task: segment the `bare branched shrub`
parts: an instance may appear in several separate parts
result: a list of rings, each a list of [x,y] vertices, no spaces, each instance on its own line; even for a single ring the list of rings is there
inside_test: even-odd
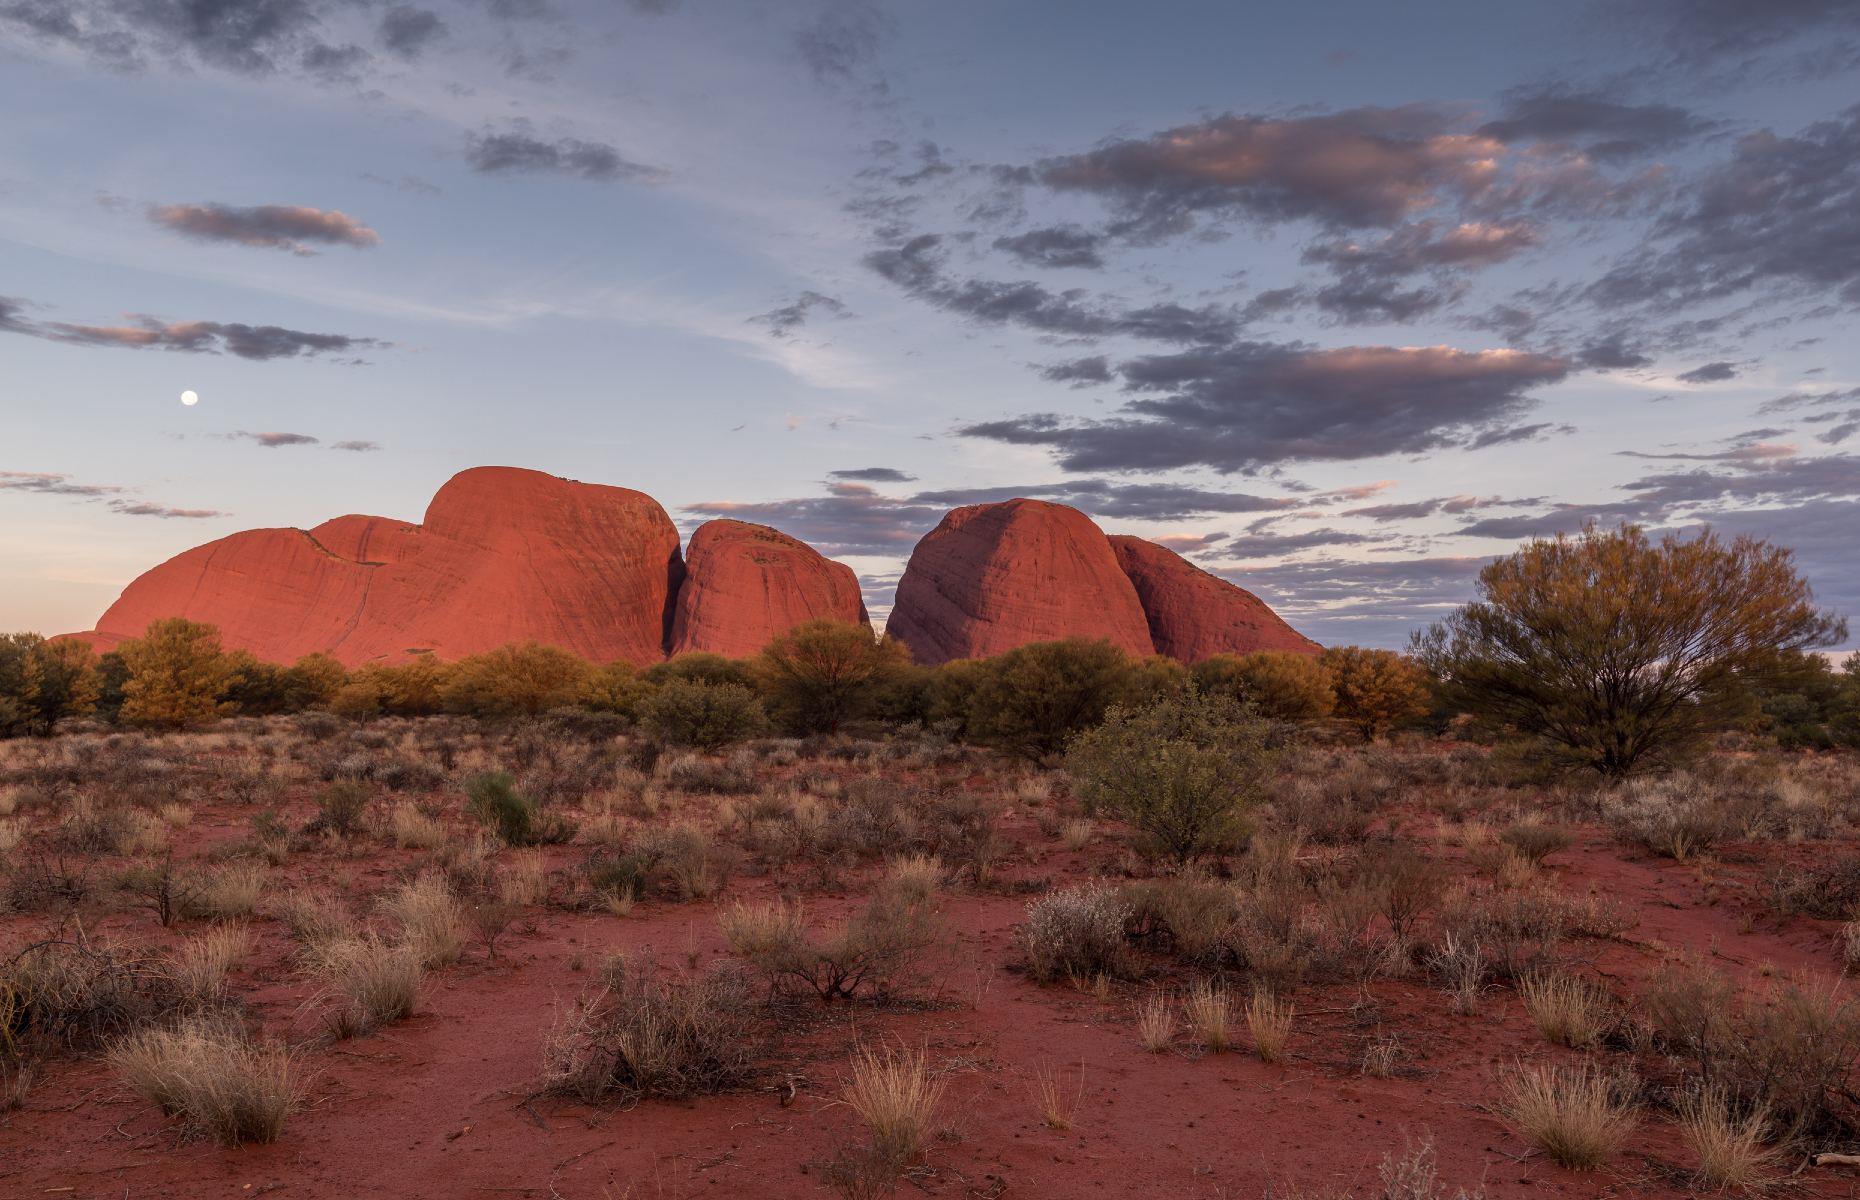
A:
[[[778,989],[787,984],[801,984],[824,1000],[848,1000],[866,991],[886,995],[902,988],[925,952],[939,940],[942,930],[935,903],[934,881],[907,871],[882,882],[864,908],[838,930],[819,940],[810,936],[802,909],[782,901],[761,905],[737,905],[719,915],[720,924],[733,951],[748,960]]]
[[[1561,1166],[1588,1171],[1603,1166],[1625,1140],[1636,1124],[1632,1106],[1621,1098],[1613,1079],[1592,1066],[1520,1065],[1509,1077],[1500,1110],[1522,1133]]]
[[[1483,1186],[1469,1193],[1463,1186],[1449,1192],[1448,1185],[1439,1181],[1433,1141],[1430,1136],[1417,1143],[1410,1142],[1400,1155],[1386,1154],[1377,1168],[1381,1190],[1378,1200],[1486,1200]]]
[[[1032,978],[1043,983],[1069,976],[1087,978],[1100,974],[1115,978],[1132,978],[1137,968],[1125,939],[1125,924],[1131,912],[1112,888],[1094,884],[1050,893],[1031,902],[1019,938]]]
[[[298,1071],[290,1053],[280,1045],[255,1043],[239,1027],[223,1020],[201,1019],[173,1027],[148,1028],[128,1035],[110,1048],[109,1060],[130,1088],[168,1113],[182,1119],[189,1131],[230,1146],[246,1142],[268,1143],[276,1140],[299,1098]]]

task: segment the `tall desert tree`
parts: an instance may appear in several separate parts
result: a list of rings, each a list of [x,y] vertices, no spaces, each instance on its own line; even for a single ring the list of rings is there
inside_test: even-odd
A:
[[[88,645],[71,641],[52,642],[34,633],[0,635],[0,737],[49,734],[59,719],[87,714],[94,710],[100,689],[96,656]]]
[[[874,704],[882,687],[907,668],[910,658],[900,643],[879,636],[869,625],[821,619],[800,624],[773,639],[753,663],[754,680],[774,715],[791,731],[804,734],[837,732],[846,721],[866,714]]]
[[[1724,722],[1747,687],[1790,653],[1833,644],[1845,636],[1845,621],[1814,606],[1811,588],[1795,569],[1790,551],[1746,535],[1727,542],[1707,529],[1693,537],[1670,533],[1655,541],[1633,525],[1605,531],[1592,525],[1579,535],[1535,540],[1480,572],[1477,599],[1415,639],[1416,654],[1439,678],[1451,699],[1467,711],[1542,737],[1606,775],[1621,777],[1648,763],[1679,756]]]
[[[127,723],[168,728],[191,728],[207,724],[235,709],[228,696],[243,678],[238,659],[223,650],[217,627],[171,617],[151,623],[143,637],[124,643],[118,651],[127,671],[120,717]]]

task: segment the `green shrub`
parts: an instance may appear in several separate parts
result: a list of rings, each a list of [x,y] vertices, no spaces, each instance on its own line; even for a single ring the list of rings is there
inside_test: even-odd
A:
[[[998,746],[1007,752],[1037,761],[1059,754],[1072,736],[1099,723],[1112,706],[1128,699],[1133,681],[1133,661],[1108,640],[1070,639],[1025,645],[976,665],[972,689],[968,688],[967,669],[951,672],[951,681],[968,691],[964,726],[970,738]]]
[[[590,663],[563,649],[531,642],[513,643],[482,654],[469,656],[453,664],[441,689],[442,704],[449,711],[481,717],[503,717],[537,714],[580,701],[595,672]]]
[[[910,661],[902,645],[878,635],[869,625],[827,620],[806,622],[776,637],[761,653],[753,667],[756,682],[775,719],[787,732],[798,734],[835,733],[848,721],[871,713],[885,687]]]
[[[1267,721],[1231,699],[1202,696],[1192,688],[1139,709],[1113,708],[1101,725],[1074,738],[1065,763],[1087,808],[1108,810],[1128,820],[1141,833],[1140,849],[1181,862],[1203,855],[1228,853],[1242,844],[1249,832],[1248,813],[1259,799],[1274,756],[1267,746]]]
[[[1331,674],[1316,655],[1287,652],[1258,652],[1244,655],[1216,655],[1194,665],[1190,673],[1199,690],[1208,695],[1225,695],[1251,704],[1262,715],[1273,719],[1290,721],[1314,719],[1330,715],[1337,701]]]
[[[0,737],[49,734],[56,723],[63,718],[86,715],[95,709],[102,688],[95,656],[88,645],[73,641],[51,642],[34,633],[0,635]]]
[[[513,846],[529,846],[565,842],[574,835],[574,825],[554,814],[545,813],[537,803],[517,792],[514,779],[506,772],[494,772],[473,777],[466,786],[472,812],[506,843]]]
[[[708,683],[675,678],[665,683],[639,705],[641,727],[650,737],[669,744],[714,750],[767,732],[768,722],[760,701],[749,688],[737,683]]]

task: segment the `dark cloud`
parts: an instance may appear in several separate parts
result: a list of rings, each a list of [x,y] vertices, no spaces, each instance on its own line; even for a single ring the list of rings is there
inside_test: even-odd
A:
[[[826,0],[820,12],[795,32],[793,39],[795,52],[817,81],[827,84],[860,86],[882,94],[887,88],[884,80],[875,63],[885,36],[891,30],[891,19],[871,0]]]
[[[1107,357],[1102,355],[1084,357],[1039,368],[1038,372],[1042,378],[1055,382],[1064,382],[1080,386],[1107,383],[1113,379],[1113,374]]]
[[[719,501],[686,506],[682,511],[700,517],[727,517],[769,524],[830,554],[904,555],[943,515],[944,509],[883,496],[868,485],[848,481],[829,485],[827,496],[750,503]]]
[[[1125,309],[1088,302],[1081,291],[1053,292],[1037,282],[950,278],[943,271],[942,237],[924,233],[897,246],[869,253],[864,260],[867,266],[914,297],[956,314],[988,324],[1013,324],[1043,333],[1082,338],[1093,338],[1117,335],[1182,344],[1218,344],[1236,337],[1242,322],[1230,308],[1215,306],[1190,308],[1169,302]]]
[[[389,9],[382,17],[379,27],[379,37],[383,47],[400,58],[410,61],[416,59],[431,44],[444,36],[447,31],[446,23],[436,12],[406,4],[402,4]]]
[[[1474,596],[1476,575],[1490,557],[1434,557],[1416,559],[1348,561],[1325,559],[1290,562],[1272,566],[1213,568],[1213,572],[1255,593],[1306,634],[1328,644],[1357,644],[1399,648],[1406,645],[1409,631],[1441,617]]]
[[[1318,547],[1341,545],[1360,545],[1385,540],[1374,535],[1323,528],[1317,528],[1290,534],[1258,533],[1234,537],[1221,548],[1225,556],[1242,560],[1276,557]]]
[[[1054,268],[1101,268],[1105,264],[1100,252],[1104,240],[1102,236],[1074,226],[1063,226],[1031,230],[1021,234],[997,238],[993,244],[994,248],[1006,252],[1027,265]]]
[[[537,137],[520,125],[504,132],[483,131],[466,135],[466,160],[473,170],[487,174],[562,174],[593,181],[659,182],[667,176],[662,170],[625,159],[612,145],[565,137],[551,140]]]
[[[298,331],[277,326],[207,321],[168,322],[147,315],[129,314],[129,325],[103,326],[58,322],[37,322],[25,318],[23,301],[0,299],[0,330],[71,344],[200,353],[226,353],[257,361],[354,351],[390,345],[377,339]]]
[[[10,25],[38,39],[73,46],[104,66],[120,70],[140,69],[153,56],[185,66],[202,65],[249,76],[298,71],[322,79],[340,77],[339,62],[352,68],[367,55],[360,48],[324,41],[321,15],[329,6],[325,0],[17,0],[0,4],[0,26]]]
[[[1739,138],[1729,159],[1703,172],[1688,190],[1684,203],[1658,220],[1646,247],[1622,259],[1587,289],[1588,298],[1606,308],[1649,306],[1668,311],[1752,292],[1778,292],[1860,307],[1860,106],[1787,137],[1766,130]]]
[[[360,221],[340,211],[301,206],[268,205],[251,207],[236,207],[219,204],[173,204],[150,208],[148,216],[154,223],[172,231],[201,240],[230,242],[255,247],[285,249],[302,256],[315,253],[306,243],[314,242],[364,248],[380,244],[380,235]]]
[[[1542,503],[1542,498],[1514,499],[1461,495],[1451,497],[1433,498],[1417,501],[1366,506],[1343,510],[1342,515],[1363,517],[1379,522],[1385,522],[1423,518],[1437,513],[1460,514],[1491,507],[1533,506]]]
[[[0,490],[71,497],[102,502],[110,511],[126,515],[151,516],[166,518],[201,519],[229,515],[217,510],[180,508],[129,498],[126,494],[133,489],[117,486],[79,483],[65,473],[0,471]]]
[[[320,444],[320,439],[310,435],[291,432],[250,432],[241,430],[234,433],[231,437],[252,441],[264,447],[273,448]]]
[[[1553,357],[1515,351],[1463,351],[1445,347],[1351,347],[1332,349],[1250,342],[1213,349],[1135,358],[1119,365],[1126,391],[1150,394],[1125,404],[1121,415],[1107,419],[1066,421],[1050,414],[976,423],[958,432],[1013,444],[1052,446],[1059,463],[1070,470],[1157,470],[1203,464],[1225,472],[1296,460],[1354,459],[1434,449],[1510,428],[1508,423],[1531,407],[1530,391],[1566,378],[1571,365]]]
[[[752,322],[765,325],[774,337],[788,337],[797,329],[806,324],[812,314],[818,312],[837,317],[848,315],[847,305],[836,298],[811,290],[803,290],[793,301],[748,319]]]
[[[1694,383],[1720,382],[1734,378],[1739,373],[1736,364],[1728,361],[1714,361],[1680,374],[1676,377],[1683,382]]]
[[[1043,499],[1072,506],[1100,518],[1151,520],[1175,520],[1214,514],[1277,512],[1300,506],[1300,500],[1207,489],[1175,484],[1126,484],[1085,477],[1061,483],[927,491],[911,496],[911,502],[955,507],[1024,497]]]
[[[1497,445],[1538,440],[1557,435],[1566,435],[1576,432],[1572,425],[1546,422],[1513,427],[1490,428],[1479,433],[1466,443],[1467,448],[1477,450]]]
[[[1501,117],[1480,127],[1479,132],[1503,142],[1542,141],[1577,144],[1590,157],[1606,160],[1634,158],[1688,142],[1717,128],[1720,124],[1670,104],[1630,104],[1604,93],[1567,87],[1539,85],[1507,91]]]
[[[1626,334],[1614,334],[1604,339],[1592,342],[1580,348],[1576,356],[1581,365],[1596,369],[1630,369],[1648,366],[1653,361],[1650,357],[1628,343]]]
[[[1856,37],[1860,35],[1860,6],[1846,0],[1610,0],[1596,7],[1603,20],[1657,37],[1670,55],[1669,65],[1690,69],[1705,67],[1736,72],[1753,70],[1765,55],[1772,57],[1772,70],[1787,75],[1819,76],[1856,60]],[[1773,61],[1778,51],[1785,51],[1780,62]]]
[[[349,452],[372,452],[380,450],[379,443],[370,440],[344,440],[331,444],[330,450]]]
[[[832,479],[868,483],[900,483],[914,481],[917,477],[897,469],[886,467],[867,467],[863,468],[836,470],[828,473]]]

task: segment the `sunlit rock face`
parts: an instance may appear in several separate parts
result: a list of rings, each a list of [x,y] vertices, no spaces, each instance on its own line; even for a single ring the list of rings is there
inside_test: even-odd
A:
[[[138,635],[155,619],[178,616],[217,625],[225,645],[283,663],[317,650],[331,654],[347,665],[396,661],[424,651],[452,659],[522,639],[559,646],[596,661],[652,662],[664,657],[669,617],[684,572],[677,530],[658,502],[638,491],[565,480],[539,472],[500,466],[463,471],[440,488],[419,525],[377,517],[342,516],[310,530],[268,529],[243,532],[188,551],[137,578],[87,636],[102,649]]]
[[[887,631],[905,643],[918,663],[934,665],[956,659],[991,656],[1028,643],[1072,637],[1105,638],[1132,655],[1154,654],[1148,623],[1134,586],[1121,570],[1108,538],[1087,516],[1071,507],[1035,500],[1017,499],[954,509],[917,544],[899,586]]]
[[[829,560],[802,542],[767,526],[726,519],[709,521],[695,529],[686,548],[686,578],[677,596],[669,648],[673,654],[703,650],[737,658],[753,655],[775,637],[809,620],[824,619],[863,624],[868,620],[856,574],[846,565]]]

